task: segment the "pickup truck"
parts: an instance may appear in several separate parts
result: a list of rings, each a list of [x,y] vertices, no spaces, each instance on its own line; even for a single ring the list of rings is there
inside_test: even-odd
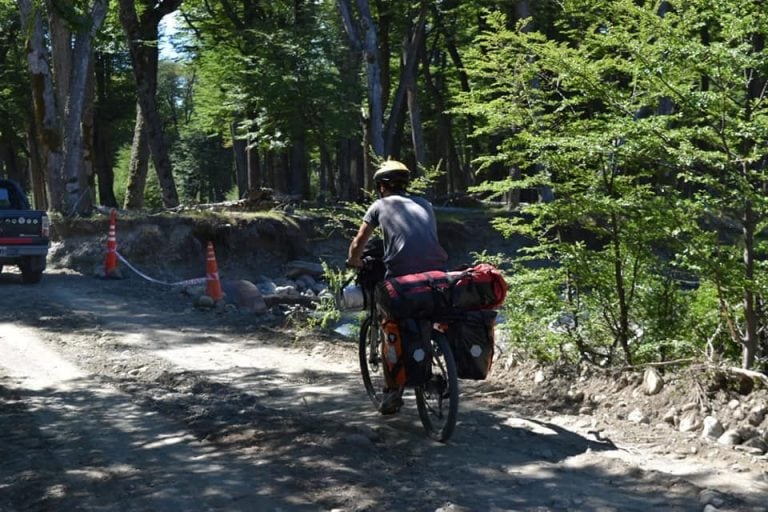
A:
[[[0,178],[0,272],[4,265],[14,265],[20,268],[22,283],[29,284],[40,282],[46,266],[46,260],[50,243],[49,237],[50,227],[49,217],[46,212],[31,209],[28,198],[19,185],[14,181]]]

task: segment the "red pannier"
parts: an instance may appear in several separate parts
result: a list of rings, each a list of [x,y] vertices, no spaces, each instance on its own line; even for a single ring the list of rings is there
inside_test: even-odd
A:
[[[507,284],[500,272],[494,266],[487,264],[480,264],[463,270],[447,272],[439,271],[429,271],[391,278],[380,282],[376,287],[375,298],[379,310],[385,318],[427,318],[453,309],[468,310],[493,309],[503,303],[507,290]]]
[[[499,270],[492,265],[483,263],[462,271],[455,271],[449,272],[449,279],[453,284],[451,304],[454,308],[466,310],[491,309],[497,308],[503,303],[507,293],[508,285]]]
[[[396,277],[384,280],[377,284],[375,292],[375,299],[378,308],[383,317],[392,319],[405,318],[426,318],[432,316],[436,310],[450,307],[448,295],[451,283],[449,281],[447,272],[442,271],[428,271]]]

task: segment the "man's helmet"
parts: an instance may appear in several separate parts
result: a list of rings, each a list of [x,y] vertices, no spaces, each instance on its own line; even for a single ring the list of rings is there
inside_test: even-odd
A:
[[[385,160],[373,176],[374,181],[377,186],[383,182],[389,184],[398,184],[404,186],[408,184],[410,180],[410,172],[406,165],[401,162],[394,160]]]

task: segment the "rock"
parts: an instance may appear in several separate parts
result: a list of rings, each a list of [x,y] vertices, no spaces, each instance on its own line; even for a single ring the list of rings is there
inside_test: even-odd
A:
[[[200,295],[194,300],[194,304],[196,307],[207,308],[213,308],[217,305],[213,298],[207,295]]]
[[[728,402],[728,407],[732,410],[733,410],[737,409],[740,405],[740,404],[739,400],[733,399]]]
[[[707,438],[718,439],[724,432],[724,428],[717,418],[712,416],[708,416],[704,418],[703,425],[702,437]]]
[[[647,415],[646,415],[639,409],[634,409],[628,416],[627,420],[640,424],[650,424],[650,420]]]
[[[681,407],[681,412],[685,412],[698,409],[699,407],[697,403],[695,402],[688,402]]]
[[[353,433],[346,436],[346,442],[349,444],[359,446],[367,446],[372,444],[371,439],[367,435],[360,433]]]
[[[255,283],[262,295],[271,295],[275,294],[276,286],[274,282],[270,279],[264,276],[260,276],[256,279]]]
[[[302,291],[310,290],[314,290],[318,283],[313,277],[306,274],[302,274],[302,275],[296,278],[295,281],[297,288]]]
[[[692,432],[698,430],[702,427],[701,421],[697,413],[693,411],[688,411],[681,417],[678,428],[680,432]]]
[[[449,502],[439,508],[435,509],[435,512],[471,512],[471,510],[465,507],[460,506]]]
[[[629,383],[626,377],[627,376],[622,375],[615,383],[614,386],[614,391],[616,392],[620,391],[629,385]]]
[[[534,375],[534,383],[539,384],[545,382],[546,378],[544,372],[541,370],[537,370]]]
[[[300,260],[296,260],[286,264],[286,276],[293,279],[304,274],[315,277],[319,277],[323,275],[324,271],[322,265],[318,263],[311,262]]]
[[[663,422],[673,425],[677,425],[679,422],[678,414],[678,410],[674,407],[663,414],[662,419]]]
[[[259,314],[267,313],[268,307],[258,287],[249,281],[245,280],[239,280],[237,281],[222,281],[222,288],[228,298],[242,311]]]
[[[762,423],[765,418],[768,411],[768,407],[765,406],[765,404],[761,404],[752,408],[747,416],[747,420],[751,426],[758,426]]]
[[[729,429],[718,438],[717,441],[720,444],[727,446],[734,446],[739,444],[743,441],[737,430],[733,429]]]
[[[699,503],[706,505],[711,505],[715,507],[720,507],[724,505],[726,501],[724,496],[719,492],[715,490],[711,489],[703,489],[699,494]]]
[[[643,388],[644,392],[648,395],[654,395],[659,393],[662,389],[664,385],[663,379],[656,369],[650,367],[645,370],[643,381]]]
[[[581,391],[569,390],[567,395],[570,401],[578,403],[583,402],[585,395],[583,391]]]
[[[300,292],[293,286],[287,285],[283,285],[279,286],[276,286],[274,295],[278,296],[287,297],[295,297],[300,296]]]
[[[752,437],[743,443],[743,447],[750,448],[751,453],[762,455],[768,452],[768,444],[764,440],[759,437]]]
[[[761,434],[760,431],[753,427],[748,425],[741,426],[741,427],[736,430],[743,442],[744,441],[757,437],[760,437]]]

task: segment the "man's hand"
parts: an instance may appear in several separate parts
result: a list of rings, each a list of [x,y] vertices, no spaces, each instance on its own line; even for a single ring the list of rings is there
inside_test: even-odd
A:
[[[365,245],[372,233],[374,228],[363,220],[355,237],[352,241],[350,245],[346,262],[347,266],[360,269],[363,266],[362,257]]]
[[[360,269],[358,268],[362,268],[363,264],[362,259],[358,257],[356,258],[347,258],[346,263],[347,267],[355,268]]]

